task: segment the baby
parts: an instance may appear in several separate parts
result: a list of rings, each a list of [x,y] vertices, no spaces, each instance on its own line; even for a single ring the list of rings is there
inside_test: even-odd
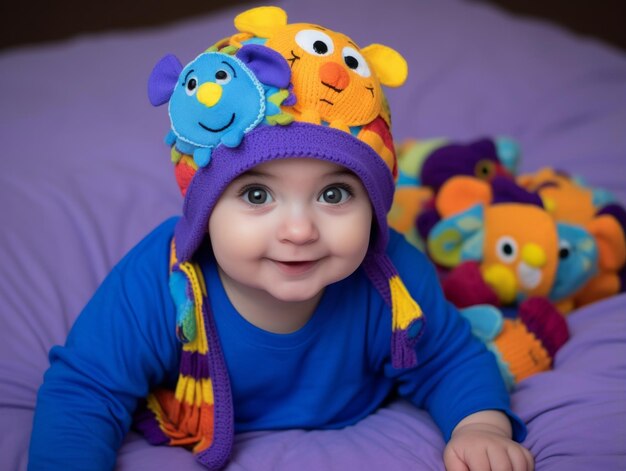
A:
[[[472,337],[469,326],[443,296],[434,270],[426,258],[387,226],[386,216],[392,204],[396,166],[388,112],[381,85],[399,86],[406,77],[406,65],[398,53],[379,44],[360,49],[347,37],[316,25],[289,25],[281,9],[265,7],[245,12],[234,21],[240,32],[205,56],[213,63],[225,63],[212,80],[194,75],[198,62],[191,68],[173,67],[177,73],[168,86],[168,73],[151,78],[151,98],[162,104],[182,90],[180,100],[195,100],[234,123],[248,103],[235,100],[236,108],[218,108],[238,81],[250,71],[264,85],[271,81],[262,69],[281,54],[291,75],[281,110],[293,119],[257,120],[237,138],[210,144],[199,163],[181,159],[193,171],[181,189],[185,195],[182,217],[165,221],[125,256],[110,273],[76,321],[64,346],[53,347],[50,367],[39,392],[29,457],[29,469],[113,469],[120,446],[133,421],[151,443],[186,446],[207,469],[223,469],[231,456],[234,432],[282,429],[336,429],[351,425],[372,413],[396,392],[431,414],[447,443],[443,457],[447,470],[533,470],[533,457],[518,443],[526,436],[525,424],[510,411],[509,399],[492,354]],[[170,109],[174,145],[185,140]]]

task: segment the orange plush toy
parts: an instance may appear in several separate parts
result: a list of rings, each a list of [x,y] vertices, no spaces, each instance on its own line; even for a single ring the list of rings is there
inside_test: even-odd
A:
[[[605,190],[588,186],[580,179],[547,167],[533,173],[521,175],[517,178],[518,183],[525,188],[538,194],[543,202],[544,207],[556,220],[578,225],[587,229],[594,237],[598,245],[599,257],[597,274],[586,283],[570,300],[570,310],[617,294],[626,288],[626,212],[622,206],[616,203],[614,197]]]
[[[550,213],[544,210],[537,195],[529,193],[508,180],[495,179],[490,184],[466,177],[453,177],[441,189],[436,200],[436,208],[442,218],[434,227],[428,237],[428,253],[437,264],[451,271],[443,280],[445,294],[457,305],[466,306],[478,303],[489,303],[500,306],[517,304],[529,297],[544,297],[555,303],[561,312],[566,313],[575,307],[573,297],[598,271],[602,254],[611,254],[608,259],[613,260],[618,251],[610,244],[602,243],[603,237],[614,242],[616,221],[613,216],[602,217],[602,224],[585,228],[556,221]]]
[[[439,218],[434,206],[435,198],[440,188],[448,179],[460,175],[470,176],[485,181],[490,181],[498,175],[513,178],[519,159],[519,148],[513,140],[503,136],[492,138],[482,138],[467,142],[456,142],[439,138],[417,140],[413,139],[406,140],[397,147],[399,174],[393,206],[388,218],[390,226],[404,234],[410,242],[422,249],[425,235]]]

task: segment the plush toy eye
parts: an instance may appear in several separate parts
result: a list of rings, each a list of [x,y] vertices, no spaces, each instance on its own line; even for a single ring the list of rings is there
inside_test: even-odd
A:
[[[480,179],[486,180],[490,180],[493,175],[494,175],[495,171],[495,166],[494,162],[486,159],[481,159],[475,166],[474,172],[476,177]]]
[[[509,263],[515,260],[518,250],[517,244],[514,239],[508,236],[502,236],[496,243],[496,254],[500,260],[504,262]]]
[[[566,259],[570,256],[571,252],[571,246],[569,242],[564,240],[559,242],[559,259],[562,260]]]
[[[296,34],[295,39],[296,43],[306,52],[312,55],[321,56],[328,56],[334,52],[334,44],[329,35],[317,30],[302,30]]]
[[[342,53],[343,58],[346,66],[355,72],[359,75],[366,78],[370,76],[371,74],[369,67],[364,57],[356,49],[347,46],[343,48]]]
[[[220,85],[224,85],[228,83],[232,80],[232,76],[231,75],[228,71],[221,69],[215,73],[215,82]]]
[[[187,95],[190,96],[194,95],[196,92],[198,84],[197,79],[195,76],[190,76],[192,77],[187,78],[186,83],[184,84]]]

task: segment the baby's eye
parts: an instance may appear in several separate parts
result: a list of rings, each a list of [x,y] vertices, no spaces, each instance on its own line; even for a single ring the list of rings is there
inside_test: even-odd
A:
[[[326,56],[332,54],[334,51],[334,44],[331,38],[326,34],[317,30],[302,30],[296,34],[295,39],[296,43],[305,51],[310,54],[318,56]]]
[[[230,82],[232,78],[231,74],[225,70],[221,69],[215,73],[215,81],[217,84],[224,85]]]
[[[517,244],[514,239],[508,236],[502,236],[496,243],[496,253],[499,258],[504,262],[509,263],[515,260],[518,251]]]
[[[195,76],[191,76],[193,77],[188,78],[184,86],[185,86],[185,90],[188,96],[193,96],[196,92],[197,86],[198,84],[197,79]]]
[[[345,63],[348,68],[352,70],[359,75],[366,78],[370,76],[371,74],[369,67],[363,56],[355,49],[351,47],[344,47],[342,51],[342,55]]]
[[[250,204],[256,205],[260,205],[267,204],[273,201],[271,194],[265,188],[257,187],[251,187],[243,190],[242,196],[245,201]]]
[[[338,186],[329,186],[323,190],[317,201],[322,202],[329,204],[337,204],[342,203],[346,201],[351,197],[351,193],[345,188]]]

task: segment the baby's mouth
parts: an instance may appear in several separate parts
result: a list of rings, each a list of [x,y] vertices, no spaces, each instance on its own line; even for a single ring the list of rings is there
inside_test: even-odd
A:
[[[283,272],[289,275],[297,275],[302,274],[307,272],[311,269],[317,264],[318,260],[298,261],[284,261],[274,260],[274,262],[279,269]]]

